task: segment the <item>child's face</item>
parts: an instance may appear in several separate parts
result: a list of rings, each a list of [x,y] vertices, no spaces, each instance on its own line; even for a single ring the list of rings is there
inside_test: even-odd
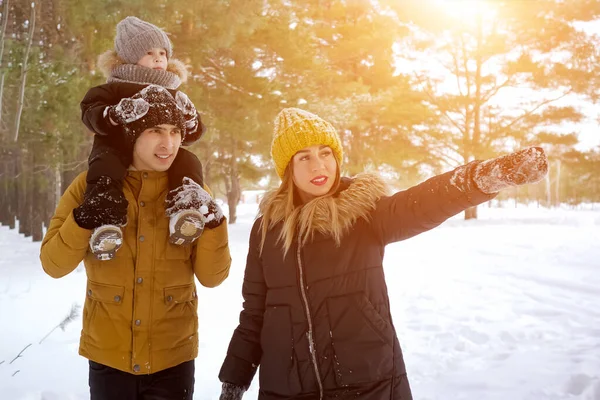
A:
[[[166,49],[160,48],[151,48],[137,63],[137,65],[153,69],[166,70],[168,62]]]

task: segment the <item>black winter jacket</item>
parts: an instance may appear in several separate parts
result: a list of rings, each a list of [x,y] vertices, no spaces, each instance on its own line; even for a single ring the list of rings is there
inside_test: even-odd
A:
[[[401,349],[392,320],[383,266],[384,249],[387,244],[409,238],[437,226],[450,217],[468,208],[489,200],[495,196],[482,193],[473,186],[463,188],[452,171],[435,177],[407,190],[385,197],[383,183],[374,175],[362,174],[352,180],[344,179],[337,195],[336,202],[340,222],[349,228],[338,246],[327,232],[332,216],[318,214],[324,209],[317,206],[315,216],[320,222],[313,239],[301,246],[296,243],[284,257],[278,237],[282,223],[268,232],[261,256],[259,250],[261,237],[258,218],[251,233],[243,290],[244,301],[239,324],[234,333],[219,375],[220,380],[248,388],[259,365],[260,400],[307,399],[402,400],[412,399]]]

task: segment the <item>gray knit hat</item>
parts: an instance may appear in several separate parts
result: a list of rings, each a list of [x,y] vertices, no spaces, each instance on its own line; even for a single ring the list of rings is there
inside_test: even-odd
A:
[[[151,48],[162,48],[166,49],[169,59],[172,55],[172,48],[171,43],[166,33],[154,25],[132,16],[128,16],[117,24],[115,42],[115,49],[119,57],[127,63],[136,64]]]

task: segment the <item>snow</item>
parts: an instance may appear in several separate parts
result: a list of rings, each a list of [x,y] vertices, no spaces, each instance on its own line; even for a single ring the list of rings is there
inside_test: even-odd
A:
[[[177,215],[180,210],[197,209],[204,215],[204,223],[208,223],[215,220],[220,222],[223,218],[223,213],[220,207],[213,199],[210,194],[206,191],[197,183],[188,177],[184,177],[182,185],[171,191],[170,194],[172,198],[169,203],[170,205],[166,211],[167,215],[173,214],[170,223],[171,232],[174,232],[174,226],[178,219]]]
[[[543,179],[548,174],[548,161],[541,147],[530,147],[517,152],[500,157],[483,161],[477,167],[473,178],[480,190],[486,193],[495,193],[509,186],[521,185],[525,183],[534,183]]]
[[[521,185],[525,183],[533,183],[538,182],[544,178],[548,172],[548,160],[542,148],[538,147],[530,147],[525,149],[499,157],[482,161],[476,165],[472,178],[476,185],[482,192],[490,194],[498,192],[510,186]],[[455,169],[450,181],[453,186],[464,193],[466,189],[466,180],[469,167],[468,164]]]
[[[116,106],[114,110],[115,112],[115,116],[125,124],[128,124],[137,120],[145,116],[149,112],[150,104],[143,98],[123,98]]]
[[[524,400],[559,399],[600,400],[600,394],[600,206],[593,210],[518,208],[491,208],[479,207],[480,221],[463,221],[460,216],[425,234],[387,247],[385,267],[394,321],[401,343],[415,399]],[[73,304],[83,305],[86,277],[81,267],[66,277],[55,280],[44,274],[39,263],[39,245],[1,225],[0,235],[0,398],[14,400],[80,400],[89,398],[87,361],[77,354],[81,320],[80,315],[63,330],[57,329],[38,343],[71,312]],[[241,307],[241,287],[249,233],[256,210],[256,203],[238,208],[238,223],[229,227],[233,263],[230,277],[215,289],[199,288],[200,350],[196,365],[195,399],[218,399],[220,385],[217,376]],[[257,399],[256,379],[244,399]],[[9,364],[27,344],[32,344],[13,363]]]

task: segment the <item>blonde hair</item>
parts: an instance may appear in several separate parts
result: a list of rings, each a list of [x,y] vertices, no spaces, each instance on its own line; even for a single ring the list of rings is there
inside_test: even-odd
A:
[[[332,199],[340,186],[340,171],[339,162],[336,157],[336,177],[333,185],[329,192],[304,204],[297,205],[294,200],[295,196],[296,186],[293,181],[292,165],[293,161],[289,163],[284,172],[280,186],[265,195],[260,204],[258,217],[262,217],[260,224],[261,237],[260,248],[260,255],[264,247],[267,232],[283,221],[283,227],[277,240],[283,244],[284,256],[288,252],[292,245],[295,236],[298,236],[300,244],[306,243],[311,238],[314,231],[315,220],[314,215],[316,208],[310,206],[318,201],[325,201],[332,213],[337,211]],[[343,229],[333,226],[334,237],[336,244],[340,244]],[[333,218],[332,224],[336,225],[337,218]]]

